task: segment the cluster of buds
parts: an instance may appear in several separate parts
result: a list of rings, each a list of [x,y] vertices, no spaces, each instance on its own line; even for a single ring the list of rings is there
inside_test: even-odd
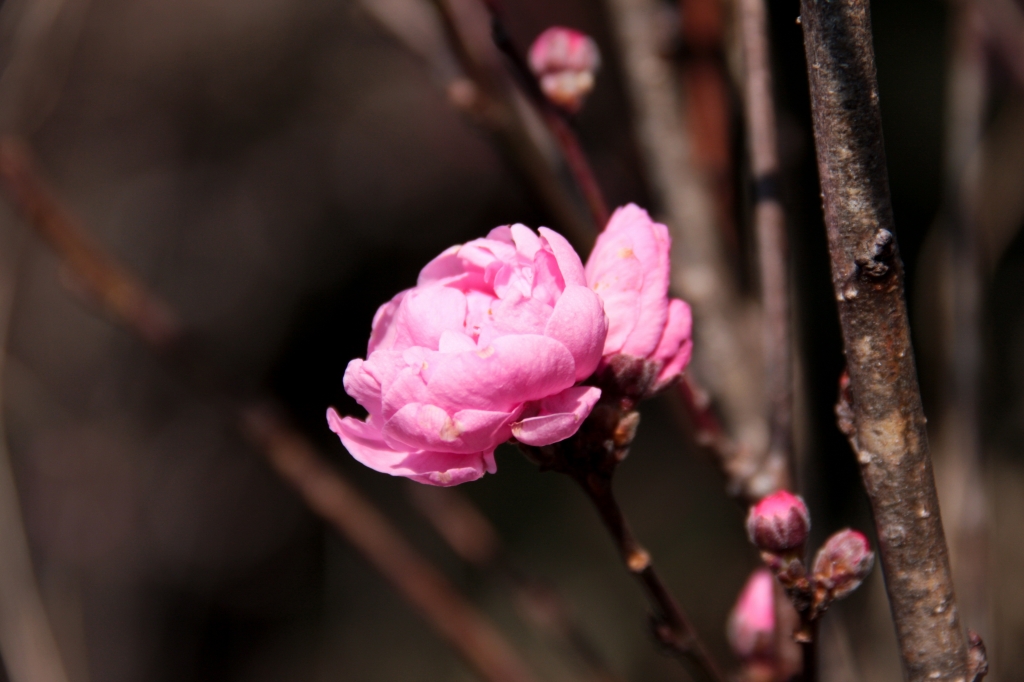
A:
[[[810,516],[805,503],[800,497],[786,491],[778,491],[751,507],[747,521],[748,537],[761,553],[762,559],[788,594],[804,625],[796,634],[797,640],[806,641],[811,632],[806,626],[817,619],[833,602],[853,592],[869,574],[874,562],[874,556],[866,537],[858,531],[844,529],[832,535],[817,552],[809,573],[804,556],[810,529]],[[751,588],[752,578],[736,606],[738,611],[745,603],[748,614],[743,616],[744,622],[766,622],[748,605],[759,603],[744,597]],[[738,646],[748,640],[733,639],[733,648],[742,659],[748,660],[751,655],[749,647]]]
[[[560,27],[551,27],[538,36],[529,50],[529,64],[543,92],[554,104],[571,113],[577,112],[594,86],[596,73],[600,66],[601,59],[596,43],[587,35],[571,29]]]

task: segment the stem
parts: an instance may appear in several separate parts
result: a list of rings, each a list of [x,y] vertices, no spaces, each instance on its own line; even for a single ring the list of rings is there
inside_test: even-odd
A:
[[[514,79],[537,109],[551,132],[588,207],[597,231],[603,230],[609,218],[608,206],[591,167],[574,131],[567,121],[564,113],[547,98],[521,52],[515,44],[503,22],[500,9],[496,3],[482,0],[491,15],[493,40],[497,48],[508,60]]]
[[[652,609],[654,634],[665,647],[684,662],[695,677],[708,682],[724,682],[725,678],[721,674],[695,630],[655,570],[649,554],[632,533],[612,492],[610,479],[596,474],[591,474],[583,478],[576,478],[595,506],[618,549],[627,568],[640,584]]]
[[[903,292],[903,271],[896,247],[886,168],[867,0],[801,1],[801,14],[807,57],[816,148],[833,274],[850,380],[848,403],[841,404],[842,423],[860,463],[865,487],[874,512],[881,560],[906,678],[911,682],[968,679],[971,674],[967,642],[959,620],[933,476]]]

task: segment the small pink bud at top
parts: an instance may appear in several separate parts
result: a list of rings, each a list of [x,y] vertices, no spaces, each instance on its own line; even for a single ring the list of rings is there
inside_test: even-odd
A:
[[[735,654],[742,660],[770,657],[774,651],[775,612],[774,603],[774,580],[770,571],[761,567],[749,577],[729,617],[727,628],[728,640]]]
[[[813,566],[813,578],[816,584],[827,591],[832,599],[842,598],[857,588],[869,574],[874,562],[874,556],[867,539],[862,533],[848,528],[832,535],[821,548],[816,555]]]
[[[595,42],[586,34],[563,27],[551,27],[538,36],[529,50],[529,65],[539,80],[541,88],[554,103],[571,112],[578,111],[586,97],[593,88],[595,81],[595,75],[600,66],[600,54]]]
[[[751,508],[747,520],[748,535],[752,543],[761,550],[777,553],[798,549],[805,544],[810,528],[810,519],[808,510],[802,498],[782,489],[766,497]]]

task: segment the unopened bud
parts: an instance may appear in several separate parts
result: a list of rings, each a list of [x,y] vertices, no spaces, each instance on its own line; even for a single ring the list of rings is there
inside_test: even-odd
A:
[[[577,112],[595,84],[595,75],[600,66],[600,54],[595,42],[587,35],[571,29],[560,27],[551,27],[538,36],[530,48],[529,55],[530,67],[539,80],[541,88],[547,97],[557,105],[571,112]]]
[[[774,580],[770,571],[762,568],[755,571],[747,581],[729,617],[727,628],[728,640],[735,654],[744,661],[769,657],[774,653],[775,627]]]
[[[816,555],[813,566],[813,580],[817,591],[826,593],[825,601],[829,601],[846,596],[860,585],[870,572],[874,562],[874,556],[867,539],[862,533],[849,529],[845,529],[832,535],[821,548]],[[818,597],[816,601],[821,601],[823,597]]]
[[[751,508],[747,520],[748,535],[752,543],[761,550],[776,553],[782,553],[801,548],[806,541],[810,528],[810,519],[808,510],[803,500],[784,489],[766,497]]]

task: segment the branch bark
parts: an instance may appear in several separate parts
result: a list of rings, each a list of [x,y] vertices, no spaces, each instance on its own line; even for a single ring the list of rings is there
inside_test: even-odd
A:
[[[896,246],[883,143],[868,0],[801,1],[816,147],[833,276],[850,379],[839,405],[840,423],[856,453],[875,517],[880,555],[906,677],[911,682],[930,680],[967,680],[973,676],[967,641],[959,619],[936,493],[903,291],[903,270]]]

